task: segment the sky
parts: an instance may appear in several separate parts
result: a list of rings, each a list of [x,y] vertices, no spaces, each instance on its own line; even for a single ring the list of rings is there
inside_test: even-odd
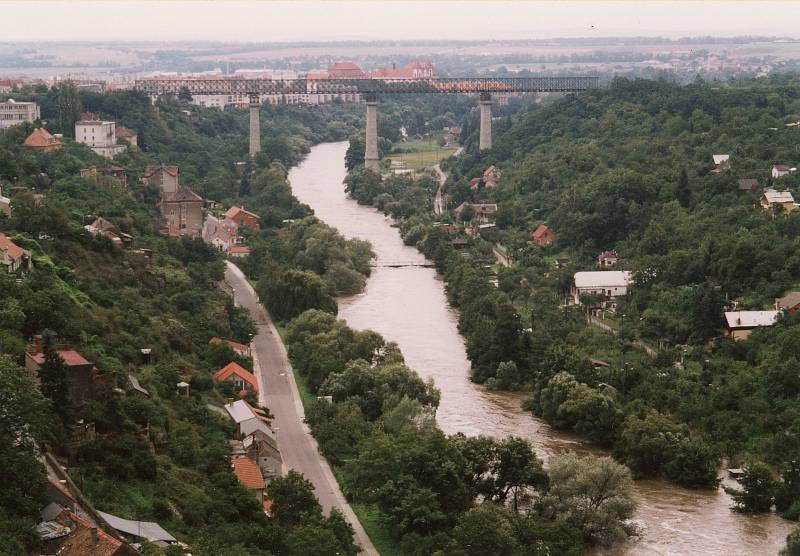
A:
[[[660,36],[668,37],[754,35],[800,37],[800,1],[718,1],[714,0],[674,1],[509,1],[461,0],[427,1],[382,0],[339,1],[147,0],[116,0],[96,1],[74,0],[0,0],[0,42],[59,40],[93,41],[122,40],[216,40],[240,42],[371,40],[470,39],[490,40],[562,37]],[[34,24],[7,24],[14,21]]]

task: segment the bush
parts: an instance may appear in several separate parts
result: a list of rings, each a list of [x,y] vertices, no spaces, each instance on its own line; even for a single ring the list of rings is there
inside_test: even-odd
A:
[[[739,479],[742,489],[725,487],[726,491],[732,496],[735,504],[734,509],[744,513],[765,513],[771,511],[778,485],[772,470],[768,465],[762,462],[757,461],[748,465],[745,469],[743,476]]]

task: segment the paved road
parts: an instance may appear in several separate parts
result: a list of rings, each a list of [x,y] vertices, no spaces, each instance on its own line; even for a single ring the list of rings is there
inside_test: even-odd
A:
[[[273,422],[285,468],[299,471],[314,485],[316,495],[325,512],[329,513],[334,507],[340,510],[354,529],[356,542],[362,549],[362,554],[379,555],[341,492],[327,462],[319,452],[317,444],[304,422],[304,411],[285,348],[267,312],[259,302],[255,293],[239,268],[231,262],[227,262],[226,281],[233,287],[236,304],[249,310],[257,324],[257,335],[253,338],[252,348],[262,400],[275,417]]]
[[[439,180],[439,186],[434,201],[434,212],[436,215],[440,215],[444,213],[446,200],[443,192],[443,188],[447,178],[447,175],[442,171],[439,162],[433,168],[437,175]],[[463,147],[459,147],[452,156],[459,156],[463,151]]]

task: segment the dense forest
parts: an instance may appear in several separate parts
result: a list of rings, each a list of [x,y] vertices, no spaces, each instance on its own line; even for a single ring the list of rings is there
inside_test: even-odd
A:
[[[774,164],[796,165],[800,100],[793,75],[733,84],[695,82],[687,87],[664,81],[614,79],[608,88],[543,100],[494,122],[494,148],[478,152],[476,115],[463,121],[464,155],[442,163],[449,176],[446,188],[450,209],[462,203],[497,203],[496,226],[474,233],[473,211],[437,217],[430,210],[435,184],[429,177],[391,177],[383,179],[358,167],[348,175],[347,188],[358,201],[372,204],[399,218],[405,241],[420,248],[444,272],[450,302],[460,310],[459,330],[465,335],[474,380],[493,388],[526,390],[532,393],[525,406],[559,429],[574,431],[609,449],[639,477],[663,477],[692,488],[716,488],[719,462],[745,466],[742,490],[733,492],[738,511],[754,512],[775,507],[791,520],[800,517],[798,402],[800,363],[792,346],[800,328],[797,316],[786,314],[774,326],[757,329],[744,341],[735,341],[725,334],[723,311],[771,309],[775,299],[800,286],[798,241],[800,211],[759,207],[759,197],[769,187],[798,194],[799,177],[793,173],[775,179],[770,173]],[[565,307],[575,271],[599,269],[596,258],[601,251],[616,251],[620,259],[613,269],[633,271],[633,283],[614,311],[603,313],[604,330],[586,320],[594,299]],[[533,242],[531,233],[545,223],[556,233],[555,243],[544,247]],[[494,163],[502,174],[496,188],[472,182]],[[711,155],[730,154],[730,167],[717,172]],[[493,249],[510,254],[512,266],[497,265]],[[754,192],[740,190],[739,179],[758,180]],[[465,250],[453,238],[466,238]]]

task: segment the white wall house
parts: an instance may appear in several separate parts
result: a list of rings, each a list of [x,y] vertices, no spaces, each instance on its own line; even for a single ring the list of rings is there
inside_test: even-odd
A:
[[[632,273],[629,271],[583,271],[575,273],[574,278],[574,285],[571,292],[571,296],[573,304],[580,304],[580,295],[597,294],[602,295],[608,298],[612,299],[626,295],[628,287],[632,281]]]
[[[771,176],[776,179],[797,171],[795,167],[791,167],[787,165],[781,165],[777,164],[773,166],[771,172]]]
[[[9,99],[4,102],[0,102],[0,129],[4,129],[27,122],[33,122],[40,118],[40,107],[34,102],[17,102],[13,99]]]
[[[118,154],[126,150],[126,146],[117,144],[116,133],[116,124],[112,121],[103,121],[99,120],[80,120],[75,123],[75,140],[90,147],[95,153],[108,158],[112,158]]]

